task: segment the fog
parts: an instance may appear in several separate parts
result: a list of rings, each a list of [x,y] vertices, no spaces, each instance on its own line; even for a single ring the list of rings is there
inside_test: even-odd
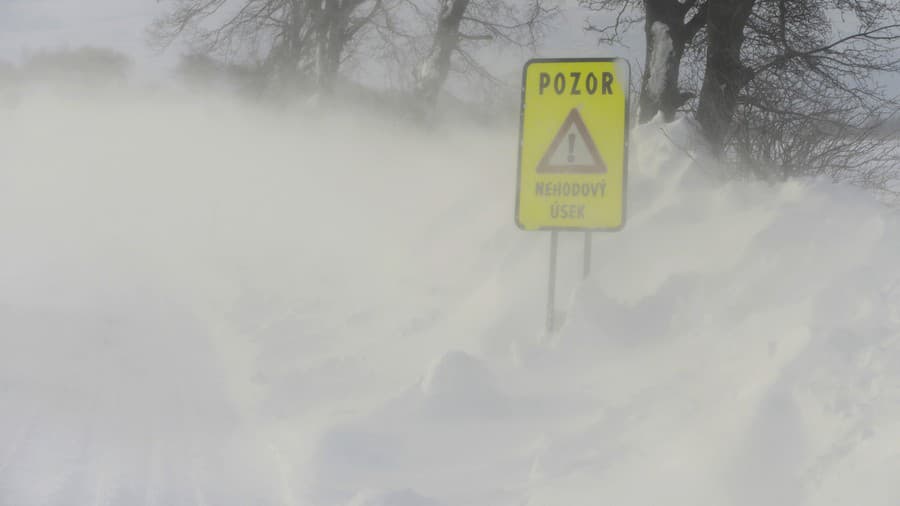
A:
[[[340,108],[252,104],[228,94],[110,89],[105,95],[55,89],[23,93],[4,109],[0,129],[3,141],[0,225],[4,246],[0,255],[0,413],[0,497],[7,504],[300,504],[308,486],[333,501],[315,482],[317,470],[304,470],[322,431],[415,383],[427,364],[447,349],[478,349],[474,335],[447,333],[479,322],[489,305],[461,317],[454,315],[515,244],[535,242],[510,228],[514,179],[510,158],[515,145],[515,128],[486,128],[467,123],[422,130],[408,121]],[[457,320],[439,332],[432,330],[440,320]]]
[[[396,115],[337,104],[253,101],[220,91],[127,88],[85,89],[43,85],[8,95],[0,122],[0,237],[0,503],[15,505],[343,505],[362,506],[595,504],[599,499],[624,504],[894,504],[898,493],[891,474],[897,453],[897,318],[896,216],[865,191],[821,181],[795,181],[776,185],[722,180],[700,150],[689,121],[645,125],[634,130],[627,225],[621,233],[596,235],[591,278],[581,283],[581,234],[562,234],[557,334],[543,332],[548,240],[545,233],[519,231],[514,224],[516,123],[448,120],[427,128]]]

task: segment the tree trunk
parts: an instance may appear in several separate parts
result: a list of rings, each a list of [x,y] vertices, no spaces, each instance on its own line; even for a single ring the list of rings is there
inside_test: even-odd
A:
[[[316,82],[319,93],[330,94],[333,88],[337,70],[337,66],[332,58],[333,53],[331,49],[332,33],[332,27],[339,10],[339,0],[324,0],[319,7],[316,23]],[[316,4],[319,2],[311,2]]]
[[[708,45],[704,81],[701,91],[697,115],[698,121],[707,140],[716,153],[722,154],[735,110],[739,92],[752,79],[752,71],[741,62],[741,51],[744,40],[744,30],[756,0],[720,0],[711,2],[707,16]]]
[[[296,78],[302,55],[303,50],[301,38],[301,30],[304,23],[304,7],[303,0],[290,0],[287,5],[288,10],[282,35],[283,39],[281,45],[276,48],[273,55],[274,59],[273,64],[281,76],[292,80]]]
[[[431,50],[417,68],[415,76],[415,94],[426,108],[433,107],[448,76],[452,54],[457,48],[460,34],[459,29],[462,18],[471,0],[441,0],[441,7]]]
[[[347,40],[347,30],[351,7],[345,4],[341,4],[335,11],[329,25],[326,59],[327,65],[327,69],[323,76],[324,78],[321,84],[326,93],[332,92],[334,88]]]
[[[676,111],[683,103],[678,87],[680,64],[686,44],[689,40],[685,25],[683,4],[673,0],[644,0],[646,16],[645,24],[646,46],[646,65],[643,73],[640,99],[639,122],[646,123],[661,111],[666,122],[673,120]]]
[[[314,18],[316,25],[316,56],[315,63],[317,87],[320,93],[327,95],[333,92],[348,36],[347,32],[351,14],[355,8],[360,5],[361,0],[307,0],[314,12]]]

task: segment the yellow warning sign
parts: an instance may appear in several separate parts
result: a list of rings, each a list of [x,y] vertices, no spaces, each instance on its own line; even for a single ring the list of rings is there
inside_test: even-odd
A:
[[[528,230],[555,229],[618,230],[625,224],[625,188],[627,157],[627,130],[628,96],[630,74],[627,62],[621,59],[537,59],[527,63],[524,69],[516,218],[519,227]]]

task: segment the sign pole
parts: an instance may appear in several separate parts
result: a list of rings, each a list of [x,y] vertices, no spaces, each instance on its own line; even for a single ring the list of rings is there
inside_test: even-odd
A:
[[[592,233],[589,231],[585,232],[584,247],[584,253],[583,278],[586,279],[588,278],[591,272],[592,250]]]
[[[548,290],[546,328],[548,336],[553,333],[555,325],[555,296],[556,274],[557,259],[558,239],[558,231],[552,229],[551,237],[549,275]]]

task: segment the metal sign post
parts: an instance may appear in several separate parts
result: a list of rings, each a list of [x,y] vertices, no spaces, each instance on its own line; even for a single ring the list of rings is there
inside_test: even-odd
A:
[[[548,288],[546,330],[548,335],[554,333],[556,324],[555,317],[555,293],[557,273],[558,241],[558,230],[552,230],[551,235]],[[592,232],[586,232],[584,238],[583,279],[587,279],[591,273],[592,237]]]
[[[585,233],[584,244],[583,273],[583,279],[587,279],[591,272],[592,238],[592,234],[589,230]]]
[[[547,309],[546,329],[548,335],[553,333],[555,329],[555,294],[558,241],[558,231],[554,229],[551,233],[550,258]]]

